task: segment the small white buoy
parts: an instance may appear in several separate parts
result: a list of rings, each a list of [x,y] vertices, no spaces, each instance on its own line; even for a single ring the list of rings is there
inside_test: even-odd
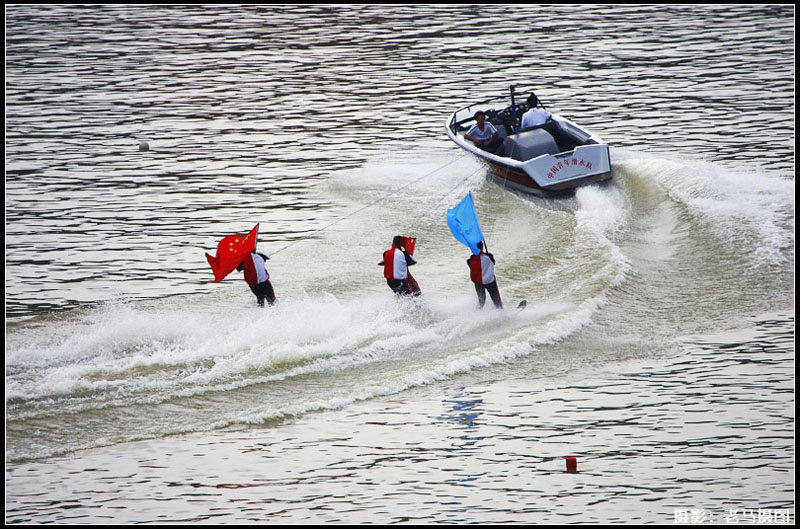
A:
[[[144,141],[141,141],[139,144],[139,151],[142,152],[149,151],[149,146],[148,142]]]

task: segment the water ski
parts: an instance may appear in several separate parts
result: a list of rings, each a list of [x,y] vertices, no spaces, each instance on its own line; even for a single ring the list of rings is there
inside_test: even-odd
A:
[[[527,308],[527,302],[526,300],[522,300],[517,306],[516,308],[519,310],[523,310],[526,306]]]

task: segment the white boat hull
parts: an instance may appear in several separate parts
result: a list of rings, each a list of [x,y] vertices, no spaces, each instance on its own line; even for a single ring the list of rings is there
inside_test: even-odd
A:
[[[446,132],[451,139],[463,149],[473,154],[486,164],[503,183],[518,190],[539,195],[561,194],[571,192],[580,186],[609,180],[612,176],[609,148],[602,140],[568,120],[555,114],[552,115],[553,122],[559,131],[569,137],[576,144],[573,148],[559,152],[544,153],[526,160],[519,160],[506,156],[499,156],[480,149],[464,137],[465,128],[457,121],[458,115],[463,109],[452,114],[446,124]]]

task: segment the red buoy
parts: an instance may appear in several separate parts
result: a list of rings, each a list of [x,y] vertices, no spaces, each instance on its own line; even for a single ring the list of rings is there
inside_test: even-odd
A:
[[[566,469],[568,473],[577,473],[577,459],[574,457],[567,457],[566,460]]]

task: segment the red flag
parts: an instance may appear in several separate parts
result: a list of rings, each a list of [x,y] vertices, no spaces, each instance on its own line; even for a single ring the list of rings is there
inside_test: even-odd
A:
[[[403,237],[403,246],[406,251],[411,255],[413,255],[416,241],[416,238],[412,237]]]
[[[419,286],[416,280],[411,275],[409,270],[407,274],[407,279],[413,296],[417,296],[421,295],[421,291]],[[403,246],[406,251],[411,255],[413,255],[414,250],[416,242],[416,237],[403,237]]]
[[[231,235],[223,238],[218,245],[216,258],[207,253],[205,254],[215,276],[214,282],[219,282],[238,266],[242,262],[243,258],[255,250],[257,241],[258,227],[258,223],[249,233],[242,235]]]

